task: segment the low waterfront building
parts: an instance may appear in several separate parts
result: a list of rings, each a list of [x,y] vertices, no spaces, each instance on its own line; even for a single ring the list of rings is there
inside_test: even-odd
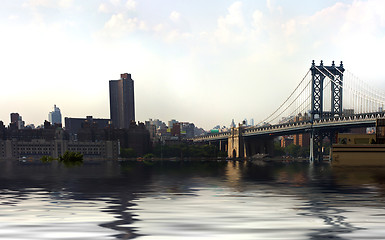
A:
[[[294,143],[294,139],[292,135],[288,135],[290,136],[282,136],[281,139],[281,147],[284,148],[285,148],[290,145]]]
[[[119,155],[119,140],[115,139],[101,139],[98,141],[94,141],[86,139],[82,141],[73,140],[69,139],[69,135],[66,131],[62,129],[60,124],[51,125],[47,120],[44,124],[44,128],[36,129],[24,129],[10,128],[6,129],[0,121],[0,159],[29,158],[40,158],[43,156],[50,156],[56,158],[65,153],[66,151],[79,152],[83,154],[85,158],[96,159],[117,159]]]
[[[44,156],[50,156],[54,158],[57,158],[62,155],[67,151],[82,153],[85,159],[118,159],[119,145],[118,141],[84,142],[65,140],[59,140],[49,141],[42,139],[34,139],[31,141],[24,141],[10,140],[0,141],[0,158],[4,159],[27,158],[39,159]]]

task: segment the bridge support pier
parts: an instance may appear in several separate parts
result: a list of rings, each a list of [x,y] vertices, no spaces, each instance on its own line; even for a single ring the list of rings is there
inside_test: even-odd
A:
[[[323,136],[321,132],[318,131],[313,129],[310,134],[310,152],[309,161],[312,162],[316,161],[321,162],[322,162],[323,158],[322,149]]]
[[[330,141],[330,147],[331,147],[333,143],[337,143],[337,134],[336,130],[332,129],[333,130],[323,131],[315,130],[313,129],[311,133],[310,142],[310,154],[309,158],[310,162],[316,161],[321,162],[323,161],[323,156],[324,150],[323,152],[324,142],[324,138],[327,137]],[[328,160],[331,161],[331,159]]]
[[[231,158],[245,158],[246,156],[245,146],[242,134],[243,130],[243,127],[241,126],[237,127],[235,127],[231,128],[231,134],[228,139],[228,157]]]
[[[268,136],[263,137],[259,136],[260,137],[255,137],[248,136],[246,137],[242,135],[243,131],[243,126],[240,125],[239,127],[231,129],[231,134],[228,139],[227,150],[229,158],[245,158],[254,156],[255,154],[268,155],[272,156],[274,151],[274,145],[272,136],[266,137]]]
[[[314,162],[314,158],[313,143],[312,136],[310,136],[310,149],[309,158],[309,162],[313,163]]]
[[[219,151],[228,151],[227,146],[227,141],[225,140],[220,140],[219,143]]]
[[[246,148],[246,154],[249,158],[255,155],[268,156],[266,155],[272,156],[274,152],[274,142],[272,137],[257,137],[259,138],[253,137],[248,137],[248,138],[244,140]]]

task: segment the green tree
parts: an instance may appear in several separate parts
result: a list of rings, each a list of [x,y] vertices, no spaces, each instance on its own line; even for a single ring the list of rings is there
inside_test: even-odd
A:
[[[293,144],[290,145],[285,148],[285,150],[286,154],[293,157],[297,157],[299,156],[301,147],[297,145]]]
[[[281,156],[285,155],[285,150],[281,147],[280,142],[274,142],[274,156]]]
[[[133,158],[137,156],[137,154],[135,150],[131,148],[121,148],[120,152],[120,156],[124,158]]]
[[[214,145],[198,145],[183,143],[178,143],[180,144],[168,145],[157,145],[154,149],[154,155],[160,157],[162,156],[167,158],[168,157],[178,157],[185,158],[192,157],[197,158],[201,157],[210,158],[227,156],[226,152],[219,151],[217,147]]]
[[[310,149],[307,145],[307,147],[304,146],[300,148],[299,155],[301,157],[305,157],[303,158],[309,157],[310,153]]]

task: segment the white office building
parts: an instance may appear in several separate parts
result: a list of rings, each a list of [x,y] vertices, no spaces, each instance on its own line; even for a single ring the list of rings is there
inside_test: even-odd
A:
[[[48,116],[49,122],[52,124],[61,124],[62,122],[62,118],[61,113],[59,108],[54,105],[54,111],[50,112]]]

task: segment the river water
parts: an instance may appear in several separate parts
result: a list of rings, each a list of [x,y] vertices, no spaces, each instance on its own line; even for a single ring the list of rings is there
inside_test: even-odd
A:
[[[17,161],[0,161],[0,239],[18,240],[23,239],[93,239],[137,239],[141,240],[178,239],[296,239],[385,239],[385,168],[332,168],[329,164],[287,163],[242,162],[236,161],[206,161],[120,162],[116,161],[102,162],[88,162],[81,166],[68,167],[57,163],[44,164],[39,162]]]

